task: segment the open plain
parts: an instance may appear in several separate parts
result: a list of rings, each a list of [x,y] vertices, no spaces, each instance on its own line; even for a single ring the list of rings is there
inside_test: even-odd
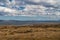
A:
[[[20,25],[17,26],[15,25],[0,25],[0,40],[60,40],[60,24],[33,24],[31,25],[18,26]]]

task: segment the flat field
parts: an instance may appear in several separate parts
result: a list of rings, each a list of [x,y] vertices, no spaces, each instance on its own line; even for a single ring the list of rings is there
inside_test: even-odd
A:
[[[28,25],[20,26],[18,25],[19,26],[13,25],[0,25],[0,40],[60,40],[60,24],[34,24],[32,25]]]

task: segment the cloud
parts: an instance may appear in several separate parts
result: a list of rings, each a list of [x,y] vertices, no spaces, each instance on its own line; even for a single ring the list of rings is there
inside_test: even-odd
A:
[[[0,0],[0,13],[1,11],[0,15],[7,16],[41,16],[42,14],[42,17],[45,16],[49,17],[48,16],[50,17],[53,16],[55,17],[56,16],[60,17],[60,2],[59,4],[60,1],[58,0]]]

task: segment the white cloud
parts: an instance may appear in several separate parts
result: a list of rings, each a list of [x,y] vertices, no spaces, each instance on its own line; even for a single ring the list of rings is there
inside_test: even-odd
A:
[[[16,10],[4,7],[0,7],[0,12],[5,12],[14,13],[18,13],[18,11]]]
[[[14,0],[12,2],[10,2],[8,0],[6,1],[6,7],[2,7],[2,6],[0,6],[0,12],[6,12],[3,14],[4,16],[41,16],[42,15],[42,16],[47,16],[48,17],[50,15],[50,16],[60,16],[60,10],[57,9],[60,9],[60,6],[59,5],[60,5],[60,3],[59,3],[60,1],[59,0],[57,1],[57,0],[16,0],[14,1]],[[23,10],[18,10],[18,8],[20,8],[20,6],[23,6],[26,7]],[[0,3],[0,5],[3,5],[4,3]],[[58,10],[57,12],[56,10]],[[5,13],[7,13],[6,15]],[[21,4],[23,4],[21,5]],[[15,7],[13,8],[13,7]],[[25,3],[25,4],[24,3]],[[48,15],[48,16],[47,15]]]

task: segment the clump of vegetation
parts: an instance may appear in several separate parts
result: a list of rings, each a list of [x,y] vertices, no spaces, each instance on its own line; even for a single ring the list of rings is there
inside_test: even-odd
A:
[[[0,40],[60,40],[60,24],[33,24],[31,25],[23,25],[25,26],[21,25],[23,26],[10,25],[6,25],[2,26],[4,25],[0,26]]]

